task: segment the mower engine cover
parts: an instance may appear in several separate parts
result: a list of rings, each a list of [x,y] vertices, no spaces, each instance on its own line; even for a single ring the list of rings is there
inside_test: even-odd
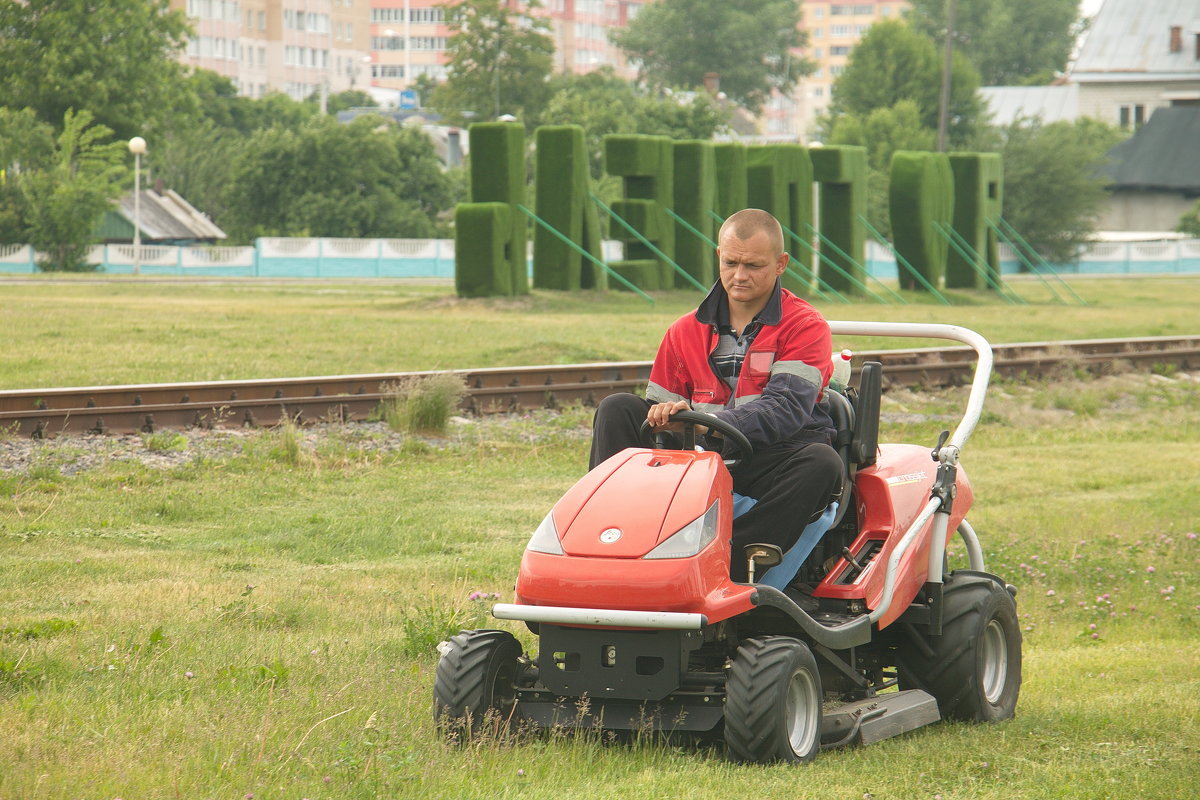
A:
[[[516,587],[517,603],[531,605],[703,613],[711,623],[748,609],[753,588],[730,582],[729,572],[732,519],[732,479],[717,453],[630,448],[615,455],[584,476],[558,502],[532,538],[523,557]]]

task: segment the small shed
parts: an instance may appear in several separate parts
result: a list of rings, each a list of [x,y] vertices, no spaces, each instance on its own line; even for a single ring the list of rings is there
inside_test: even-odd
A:
[[[1110,182],[1111,198],[1108,210],[1100,226],[1105,230],[1140,231],[1157,231],[1172,230],[1200,196],[1200,107],[1177,106],[1157,109],[1146,124],[1131,138],[1114,147],[1108,154],[1111,162],[1104,171]]]
[[[141,239],[143,243],[178,245],[213,244],[226,238],[226,234],[205,215],[194,207],[175,191],[158,187],[142,190],[140,200],[140,219]],[[117,206],[109,210],[102,219],[97,230],[98,238],[107,243],[132,243],[134,235],[135,199],[134,192],[130,192],[121,198]]]

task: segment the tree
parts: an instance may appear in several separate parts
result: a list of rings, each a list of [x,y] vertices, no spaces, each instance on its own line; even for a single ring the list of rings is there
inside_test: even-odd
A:
[[[297,129],[269,128],[252,135],[232,171],[227,199],[227,229],[233,239],[248,240],[258,236],[311,236],[429,238],[442,233],[437,216],[459,200],[454,179],[444,172],[427,135],[419,129],[398,127],[378,117],[362,116],[344,125],[322,116]]]
[[[893,107],[903,99],[915,102],[922,126],[937,131],[940,89],[943,59],[937,47],[928,39],[900,21],[888,20],[872,25],[851,52],[845,71],[835,82],[829,116],[825,126],[827,136],[840,117],[848,114],[864,116],[878,109]],[[951,147],[959,147],[970,138],[981,117],[982,105],[977,93],[979,82],[978,74],[964,56],[955,52],[952,66],[948,137]]]
[[[170,9],[168,0],[106,0],[101,4],[79,0],[0,0],[0,60],[5,74],[0,84],[0,106],[34,109],[40,119],[58,127],[66,118],[67,110],[88,111],[99,125],[104,125],[122,139],[157,131],[188,97],[181,89],[184,69],[175,57],[184,44],[189,30],[183,13]]]
[[[531,16],[530,11],[540,5],[533,0],[521,11],[515,11],[500,0],[459,0],[447,8],[447,25],[454,32],[448,42],[448,79],[434,90],[428,104],[440,112],[450,121],[489,120],[508,113],[527,122],[538,115],[549,97],[548,80],[552,70],[554,42],[546,32],[550,25],[545,18]]]
[[[704,86],[706,73],[719,75],[720,90],[733,100],[757,113],[774,88],[787,93],[799,77],[809,73],[814,65],[790,52],[805,45],[806,37],[798,28],[800,10],[796,0],[660,0],[646,4],[626,28],[610,34],[613,41],[632,59],[641,64],[641,77],[654,88],[678,86],[695,90]]]
[[[1096,219],[1107,199],[1106,181],[1100,172],[1108,151],[1126,135],[1118,129],[1086,116],[1070,122],[1062,121],[1044,125],[1038,120],[1019,120],[1008,126],[992,130],[998,138],[1004,165],[1004,218],[1047,259],[1060,263],[1073,259],[1094,230]]]
[[[127,174],[125,142],[102,143],[113,134],[107,127],[92,123],[91,112],[68,110],[64,116],[62,133],[57,137],[49,162],[42,168],[22,172],[17,180],[24,204],[30,244],[46,256],[41,268],[56,270],[77,270],[85,268],[84,257],[94,238],[95,227],[101,216],[119,193],[121,183]]]
[[[845,114],[838,118],[829,137],[829,143],[837,145],[858,145],[868,148],[868,221],[885,236],[891,236],[891,226],[888,196],[892,156],[898,150],[934,150],[936,134],[922,124],[920,110],[914,100],[901,100],[891,107],[874,109],[865,115]]]
[[[1064,71],[1076,38],[1083,29],[1077,22],[1078,0],[1007,0],[1003,2],[957,2],[954,38],[957,47],[976,67],[984,85],[1012,85],[1032,83],[1048,83],[1054,74]],[[913,0],[909,18],[914,29],[938,43],[944,42],[946,27],[946,0]]]
[[[640,89],[614,74],[610,67],[583,75],[565,74],[554,77],[551,84],[552,96],[537,124],[576,124],[584,127],[593,178],[599,179],[602,174],[603,137],[610,134],[636,133],[669,136],[675,139],[710,139],[727,125],[728,116],[707,93],[656,92]]]
[[[32,109],[13,110],[0,107],[0,243],[24,244],[28,242],[25,204],[20,184],[22,175],[42,167],[50,162],[55,147],[54,132],[49,124],[39,121]]]
[[[1192,207],[1181,216],[1175,229],[1178,233],[1183,233],[1195,238],[1200,238],[1200,199]]]

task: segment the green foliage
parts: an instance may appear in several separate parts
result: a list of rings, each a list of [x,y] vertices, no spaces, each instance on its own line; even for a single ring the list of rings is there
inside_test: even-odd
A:
[[[230,190],[226,196],[227,218],[223,220],[231,237],[243,241],[259,236],[303,236],[430,238],[440,234],[438,213],[454,204],[453,183],[443,170],[428,137],[419,129],[397,127],[365,115],[344,126],[327,117],[314,119],[298,129],[272,128],[259,131],[246,142],[232,172]]]
[[[458,203],[455,212],[455,288],[459,297],[477,297],[513,295],[511,260],[513,225],[513,215],[520,213],[508,203],[497,202],[477,203]]]
[[[549,98],[548,79],[552,71],[554,47],[553,40],[547,33],[549,20],[529,13],[541,5],[534,0],[516,11],[498,0],[459,0],[446,6],[448,27],[453,32],[448,42],[447,79],[432,92],[427,104],[441,112],[448,121],[462,123],[471,120],[494,120],[506,113],[528,121],[536,119]]]
[[[905,99],[915,104],[921,128],[937,131],[943,58],[935,44],[900,21],[886,20],[872,25],[852,51],[845,70],[835,83],[828,118],[823,121],[824,136],[829,142],[841,118],[848,115],[865,119],[878,109],[892,109]],[[981,120],[983,105],[976,92],[980,84],[978,72],[961,54],[956,52],[953,59],[949,114],[948,141],[951,148],[961,147],[968,140]],[[903,113],[905,130],[911,130],[907,109]],[[882,158],[877,162],[885,166],[891,159]],[[903,145],[911,150],[911,139]]]
[[[1106,161],[1106,153],[1126,135],[1114,127],[1083,116],[1077,120],[1044,124],[1039,120],[1020,120],[1006,127],[995,129],[988,149],[1000,150],[1004,164],[1004,218],[1047,259],[1053,262],[1069,262],[1089,239],[1107,199],[1105,180],[1098,170]]]
[[[985,86],[1049,83],[1049,77],[1064,70],[1075,40],[1083,28],[1077,22],[1078,0],[1007,0],[1007,2],[958,2],[955,19],[955,46],[975,65]],[[908,19],[914,29],[938,43],[944,42],[946,24],[946,0],[913,0]]]
[[[893,106],[874,109],[865,115],[846,114],[837,118],[829,137],[829,142],[836,145],[852,145],[866,147],[868,155],[868,188],[867,217],[871,224],[885,236],[889,236],[894,229],[890,216],[888,195],[889,171],[894,153],[901,150],[924,151],[935,149],[936,132],[922,124],[918,104],[910,99],[899,101]]]
[[[805,44],[806,36],[798,30],[799,4],[791,0],[733,0],[727,3],[708,0],[661,0],[646,4],[624,30],[613,31],[611,38],[629,57],[641,64],[642,77],[652,85],[661,88],[676,86],[697,89],[703,87],[706,73],[718,74],[721,89],[729,98],[755,112],[761,109],[772,88],[788,91],[800,77],[811,71],[812,64],[790,53]]]
[[[674,161],[674,195],[672,209],[689,227],[677,222],[676,237],[676,262],[702,285],[709,286],[715,279],[716,250],[707,242],[717,238],[714,221],[710,213],[716,203],[716,165],[712,142],[693,141],[676,141],[673,147]],[[675,275],[675,288],[686,288],[691,285],[679,275]]]
[[[552,96],[537,122],[542,125],[578,124],[584,129],[592,177],[599,180],[603,175],[603,138],[611,134],[639,134],[667,136],[674,139],[710,139],[727,126],[728,114],[706,93],[653,91],[636,86],[616,76],[609,66],[581,76],[570,73],[555,76],[551,82]]]
[[[65,121],[70,111],[90,112],[94,120],[123,140],[138,134],[152,139],[152,133],[163,130],[170,116],[191,99],[183,89],[184,68],[176,59],[190,30],[182,11],[171,9],[169,0],[108,0],[100,7],[86,2],[50,0],[0,0],[0,64],[4,64],[4,76],[0,83],[0,106],[34,109],[41,120],[57,127]]]
[[[186,450],[188,443],[187,437],[176,431],[160,431],[150,434],[144,434],[142,438],[145,446],[148,450],[159,452],[181,452]]]
[[[635,135],[629,136],[614,135],[605,138],[605,161],[607,173],[622,177],[623,199],[614,202],[611,207],[613,213],[622,218],[665,257],[660,256],[623,226],[610,228],[612,237],[625,243],[625,261],[637,261],[656,259],[659,263],[658,288],[674,287],[675,273],[667,259],[673,259],[675,251],[675,223],[665,212],[674,202],[674,141],[665,137]]]
[[[584,132],[580,126],[540,126],[536,133],[536,213],[539,218],[597,260],[602,260],[601,237],[597,208],[589,194],[591,190]],[[534,227],[533,281],[536,288],[570,290],[607,287],[607,273],[540,224]]]
[[[450,416],[457,413],[459,403],[466,394],[466,387],[461,377],[453,373],[436,373],[429,375],[407,379],[385,387],[388,397],[384,402],[384,417],[390,428],[400,432],[434,434],[444,434]]]
[[[720,217],[725,218],[748,206],[747,155],[747,147],[739,142],[720,142],[714,144],[714,153],[716,164],[716,193],[715,210]]]
[[[948,288],[970,288],[982,290],[996,287],[1000,273],[1000,266],[997,235],[992,227],[1001,215],[1004,192],[1004,165],[1001,157],[994,153],[950,153],[954,184],[953,193],[954,202],[953,228],[970,249],[964,253],[952,246],[948,252],[945,273],[945,283]]]
[[[23,171],[17,179],[25,214],[29,242],[44,256],[39,265],[44,270],[81,270],[89,268],[84,259],[92,240],[96,223],[118,193],[127,170],[124,142],[103,143],[113,133],[103,125],[93,125],[91,112],[68,110],[63,120],[63,130],[57,138],[51,159],[43,168]]]
[[[865,277],[865,233],[858,217],[866,214],[867,192],[867,154],[864,148],[853,146],[829,146],[809,150],[813,166],[813,178],[820,183],[820,230],[822,237],[822,251],[826,256],[821,265],[821,278],[836,290],[862,294]],[[838,270],[829,266],[829,262],[836,263]],[[834,246],[827,248],[825,241]]]
[[[505,294],[525,294],[529,291],[528,281],[527,254],[528,220],[517,206],[526,203],[525,130],[520,124],[505,122],[473,124],[469,130],[471,158],[470,165],[471,202],[476,203],[506,203],[510,212],[507,218],[511,230],[504,238],[504,254],[509,273],[504,285],[495,287],[497,292]]]
[[[1182,215],[1175,229],[1178,232],[1183,233],[1196,238],[1200,238],[1200,199],[1189,210]]]
[[[795,144],[750,145],[747,149],[747,205],[773,213],[785,228],[785,249],[811,270],[812,254],[788,235],[787,230],[802,238],[808,236],[813,222],[813,163],[805,147]],[[782,280],[785,287],[800,294],[807,294],[811,288],[806,280],[799,280],[786,272]]]
[[[954,183],[946,155],[926,152],[898,151],[893,155],[889,197],[892,214],[895,250],[936,289],[940,287],[945,273],[948,242],[933,225],[949,225],[953,218]],[[907,289],[924,289],[914,277],[900,269],[900,286]]]

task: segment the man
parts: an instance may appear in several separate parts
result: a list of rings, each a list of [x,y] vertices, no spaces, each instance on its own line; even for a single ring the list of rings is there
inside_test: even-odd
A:
[[[647,419],[655,430],[667,429],[672,413],[690,408],[722,418],[745,435],[756,452],[731,470],[735,492],[758,499],[756,505],[734,521],[731,573],[735,581],[747,579],[742,550],[749,543],[773,543],[786,550],[796,541],[806,524],[820,514],[841,490],[842,463],[831,445],[834,430],[832,421],[818,402],[832,372],[830,327],[817,310],[781,286],[779,280],[788,263],[780,224],[771,214],[757,209],[745,209],[730,216],[720,228],[717,253],[721,277],[697,310],[672,323],[659,347],[644,400],[632,394],[611,395],[602,401],[595,415],[590,468],[628,446],[637,446],[640,423]]]

